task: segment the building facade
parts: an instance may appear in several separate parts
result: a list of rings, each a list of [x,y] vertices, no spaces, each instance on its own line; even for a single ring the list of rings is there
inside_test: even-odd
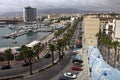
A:
[[[99,33],[100,22],[99,18],[95,17],[97,16],[92,16],[88,15],[90,16],[84,16],[83,21],[83,25],[84,35],[83,36],[85,40],[83,41],[86,43],[87,47],[88,45],[97,46],[97,39],[96,34]]]
[[[27,7],[25,7],[23,11],[23,14],[24,22],[36,22],[37,18],[37,9],[35,8],[33,8],[29,6]]]

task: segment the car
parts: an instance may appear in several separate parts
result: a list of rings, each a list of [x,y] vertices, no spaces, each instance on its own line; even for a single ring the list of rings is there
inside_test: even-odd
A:
[[[74,63],[74,66],[83,67],[83,65],[79,63]]]
[[[77,53],[76,49],[75,51],[74,49],[72,55],[76,55]]]
[[[71,80],[69,78],[64,76],[61,76],[57,79],[60,80]]]
[[[11,69],[11,66],[9,65],[4,65],[6,66],[2,66],[1,69],[2,70],[7,69]]]
[[[65,72],[63,75],[66,77],[73,79],[76,79],[77,77],[77,75],[70,72]]]
[[[50,55],[52,54],[48,53],[44,55],[44,58],[50,58],[52,56]]]
[[[83,69],[82,68],[77,66],[73,66],[71,69],[75,71],[83,71]]]
[[[21,65],[24,67],[29,65],[29,62],[25,62]]]

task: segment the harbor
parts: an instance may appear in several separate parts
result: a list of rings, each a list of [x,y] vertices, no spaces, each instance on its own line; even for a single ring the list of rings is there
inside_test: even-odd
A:
[[[10,25],[5,25],[4,27],[0,28],[0,48],[7,47],[21,46],[21,45],[29,43],[33,41],[34,40],[39,40],[43,38],[43,37],[48,35],[53,32],[53,28],[51,28],[47,26],[28,26],[22,25],[18,27],[15,26],[14,28],[13,25],[11,29],[11,27],[8,26]]]

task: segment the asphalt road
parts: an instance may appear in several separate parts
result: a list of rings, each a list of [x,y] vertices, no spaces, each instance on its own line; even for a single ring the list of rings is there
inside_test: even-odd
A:
[[[19,67],[14,69],[4,70],[0,70],[0,79],[2,79],[4,77],[8,77],[17,75],[21,75],[29,73],[29,66],[25,66],[27,67]],[[42,68],[47,65],[51,63],[51,58],[40,58],[42,59],[38,59],[40,60],[38,61],[33,64],[33,69],[32,67],[33,71],[33,72],[41,68]],[[55,55],[55,61],[58,57],[58,54]]]
[[[59,70],[62,70],[69,62],[71,58],[71,54],[69,54],[73,51],[72,50],[68,51],[68,55],[67,53],[66,55],[63,59],[62,61],[61,59],[60,65],[60,69],[58,69],[59,65],[55,65],[55,66],[48,69],[47,70],[47,71],[40,72],[32,75],[32,76],[29,77],[29,75],[26,79],[25,77],[25,80],[30,80],[28,79],[33,80],[48,80],[54,76],[55,75],[59,73]],[[29,66],[25,67],[21,67],[13,69],[5,70],[0,70],[0,79],[5,78],[3,77],[8,77],[17,75],[21,75],[29,73]],[[41,68],[42,68],[47,65],[51,63],[51,57],[50,59],[40,58],[42,59],[38,59],[40,60],[36,62],[33,64],[33,72]],[[56,60],[58,56],[58,53],[55,57]],[[76,36],[75,34],[73,37],[73,40]],[[72,45],[74,44],[73,42]],[[74,40],[73,41],[74,43]]]
[[[49,80],[56,75],[59,74],[59,70],[60,71],[65,68],[65,67],[70,61],[72,56],[71,55],[72,50],[69,50],[65,57],[60,61],[60,64],[57,64],[50,68],[44,71],[34,74],[30,76],[25,77],[24,80]]]
[[[60,71],[64,69],[67,65],[68,64],[70,63],[72,56],[71,52],[72,54],[72,50],[70,49],[66,55],[60,62],[60,64],[58,64],[42,72],[37,73],[33,75],[25,77],[24,80],[49,80],[55,76],[59,74]],[[78,30],[77,29],[74,33],[74,34],[71,41],[71,45],[75,45],[75,41],[77,37]],[[79,26],[79,25],[78,24],[78,26]]]

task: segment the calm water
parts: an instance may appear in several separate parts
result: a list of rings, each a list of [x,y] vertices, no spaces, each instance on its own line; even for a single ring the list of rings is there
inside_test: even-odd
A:
[[[43,38],[45,36],[50,34],[50,32],[37,32],[35,33],[31,33],[20,36],[14,39],[8,38],[10,39],[4,39],[0,37],[0,48],[3,47],[7,47],[20,46],[24,44],[28,43],[34,40]],[[0,28],[0,36],[4,36],[3,35],[11,33],[15,31],[16,30],[12,30],[8,28],[8,25],[7,25],[4,27]],[[17,44],[12,43],[15,42],[16,40]]]

